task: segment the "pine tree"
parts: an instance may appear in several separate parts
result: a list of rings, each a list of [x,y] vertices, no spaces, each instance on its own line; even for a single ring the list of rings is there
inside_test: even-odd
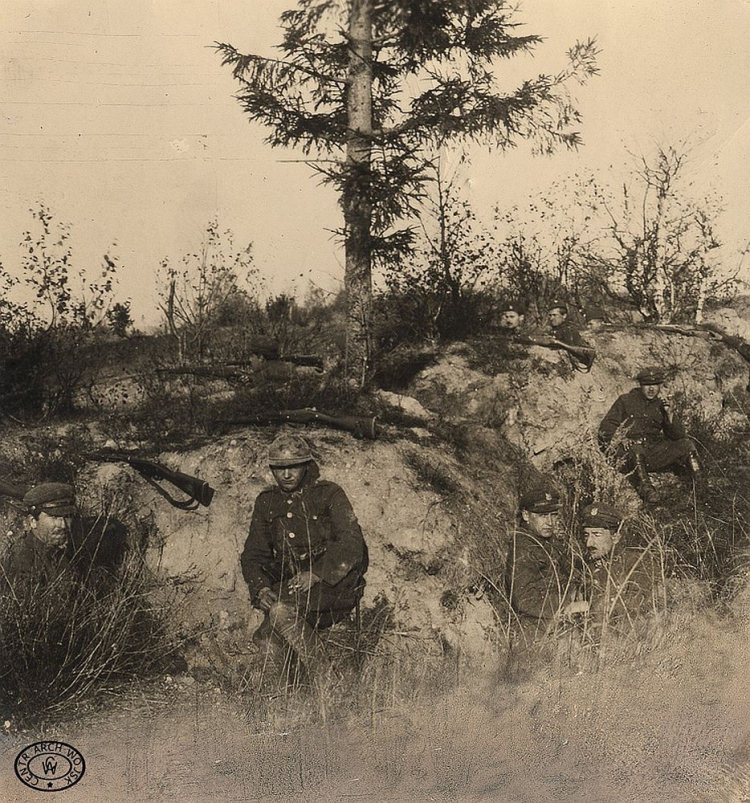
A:
[[[538,35],[520,35],[511,4],[499,0],[300,0],[296,8],[281,15],[281,59],[242,54],[229,44],[216,44],[225,65],[230,65],[242,87],[236,95],[248,117],[270,128],[267,140],[272,146],[298,147],[339,194],[344,221],[342,231],[346,252],[345,287],[347,298],[347,356],[349,373],[363,383],[367,376],[372,348],[370,326],[373,261],[399,258],[409,251],[413,233],[405,221],[424,192],[436,146],[474,140],[503,150],[529,138],[539,151],[550,153],[559,145],[575,148],[581,140],[574,126],[581,120],[567,89],[572,78],[582,83],[597,72],[595,42],[578,43],[568,52],[569,65],[556,75],[539,75],[506,92],[499,88],[495,72],[498,61],[533,50],[542,40]]]

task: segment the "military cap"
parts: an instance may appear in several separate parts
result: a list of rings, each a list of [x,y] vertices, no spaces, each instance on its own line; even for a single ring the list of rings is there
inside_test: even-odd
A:
[[[509,311],[515,312],[519,315],[525,315],[526,311],[525,306],[521,302],[517,301],[508,301],[500,304],[497,310],[501,313]]]
[[[527,493],[522,496],[519,503],[519,508],[528,512],[539,514],[555,512],[559,511],[561,507],[561,500],[559,494],[552,489],[541,489]]]
[[[612,530],[616,530],[623,518],[619,511],[612,507],[601,503],[596,502],[584,508],[582,516],[582,526],[585,528],[603,528]]]
[[[555,309],[562,309],[567,315],[568,311],[568,307],[567,304],[564,300],[560,299],[553,299],[550,303],[548,307],[548,311],[551,311]]]
[[[29,513],[36,514],[43,512],[51,516],[71,516],[76,512],[75,503],[75,493],[72,485],[61,483],[43,483],[32,488],[25,494],[22,501],[25,507]]]
[[[666,378],[666,372],[662,369],[658,367],[648,367],[643,369],[637,374],[636,378],[641,385],[649,385],[662,384]]]
[[[299,465],[314,460],[309,446],[305,440],[300,436],[288,434],[280,434],[273,442],[269,448],[268,462],[271,467],[282,467]]]

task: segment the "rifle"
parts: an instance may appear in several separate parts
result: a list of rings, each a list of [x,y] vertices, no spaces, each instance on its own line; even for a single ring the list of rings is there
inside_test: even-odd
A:
[[[174,471],[161,464],[141,458],[125,452],[104,450],[86,455],[89,459],[97,462],[120,463],[125,463],[135,470],[165,498],[171,504],[178,509],[187,510],[194,510],[200,505],[208,507],[212,501],[215,491],[206,481],[186,474]],[[174,498],[158,484],[157,480],[167,481],[178,488],[190,497],[186,500],[178,500]]]
[[[375,417],[334,416],[309,408],[293,410],[282,410],[277,413],[269,413],[228,420],[222,422],[228,425],[265,425],[281,423],[296,423],[300,424],[317,423],[351,432],[358,439],[369,439],[373,440],[377,438],[377,426]]]
[[[160,374],[183,375],[191,375],[245,382],[250,380],[253,373],[259,370],[259,366],[255,366],[248,360],[210,365],[189,365],[174,367],[157,368],[156,372]],[[315,368],[318,373],[322,372],[324,367],[323,358],[313,355],[289,355],[284,357],[266,357],[265,360],[291,363],[298,366]]]
[[[580,363],[584,368],[586,373],[590,369],[595,357],[596,353],[594,348],[589,346],[577,345],[570,344],[556,338],[549,336],[541,337],[527,337],[522,340],[527,344],[540,346],[548,348],[565,350],[569,355],[574,366],[578,370],[582,370],[576,367],[576,362]]]

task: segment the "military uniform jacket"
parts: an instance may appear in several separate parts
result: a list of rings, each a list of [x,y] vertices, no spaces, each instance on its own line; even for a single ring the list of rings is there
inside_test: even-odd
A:
[[[587,594],[590,598],[590,608],[589,613],[595,625],[600,625],[605,621],[618,620],[624,625],[636,618],[656,611],[663,608],[661,576],[661,567],[653,555],[640,549],[616,547],[611,556],[596,563],[589,574],[590,590]]]
[[[663,436],[671,440],[678,440],[686,437],[685,429],[674,415],[670,424],[667,420],[660,397],[650,400],[646,399],[639,388],[634,388],[629,392],[622,395],[616,400],[600,424],[599,434],[602,441],[609,443],[619,427],[625,423],[627,430],[627,437],[632,440],[643,441],[657,441]]]
[[[566,320],[562,324],[556,327],[551,327],[550,331],[553,337],[562,342],[572,346],[578,346],[586,348],[590,348],[589,344],[585,341],[576,326]]]
[[[506,575],[506,589],[513,608],[519,615],[534,619],[545,619],[553,617],[558,611],[566,596],[569,589],[571,571],[567,551],[563,542],[557,538],[544,539],[534,535],[523,527],[519,527],[515,532],[508,552]]]
[[[290,494],[275,486],[260,493],[256,500],[248,534],[241,557],[242,572],[253,600],[261,589],[289,579],[302,570],[313,571],[326,585],[339,587],[344,597],[349,596],[346,587],[357,588],[367,567],[367,551],[361,529],[351,505],[343,489],[335,483],[318,479],[317,466],[312,465],[301,488]]]
[[[20,584],[37,585],[50,585],[73,581],[75,573],[71,558],[71,547],[54,547],[44,544],[28,531],[12,544],[3,559],[0,569],[0,585],[16,587]]]

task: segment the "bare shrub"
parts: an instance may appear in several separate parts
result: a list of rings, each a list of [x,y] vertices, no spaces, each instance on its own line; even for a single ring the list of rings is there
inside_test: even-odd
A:
[[[85,572],[83,578],[64,573],[56,582],[43,584],[37,580],[13,584],[5,577],[0,595],[0,701],[7,714],[17,721],[28,721],[58,714],[70,706],[90,699],[125,682],[148,678],[174,662],[185,639],[178,629],[179,614],[176,595],[146,567],[140,550],[130,550],[115,574],[104,578],[99,573]]]

